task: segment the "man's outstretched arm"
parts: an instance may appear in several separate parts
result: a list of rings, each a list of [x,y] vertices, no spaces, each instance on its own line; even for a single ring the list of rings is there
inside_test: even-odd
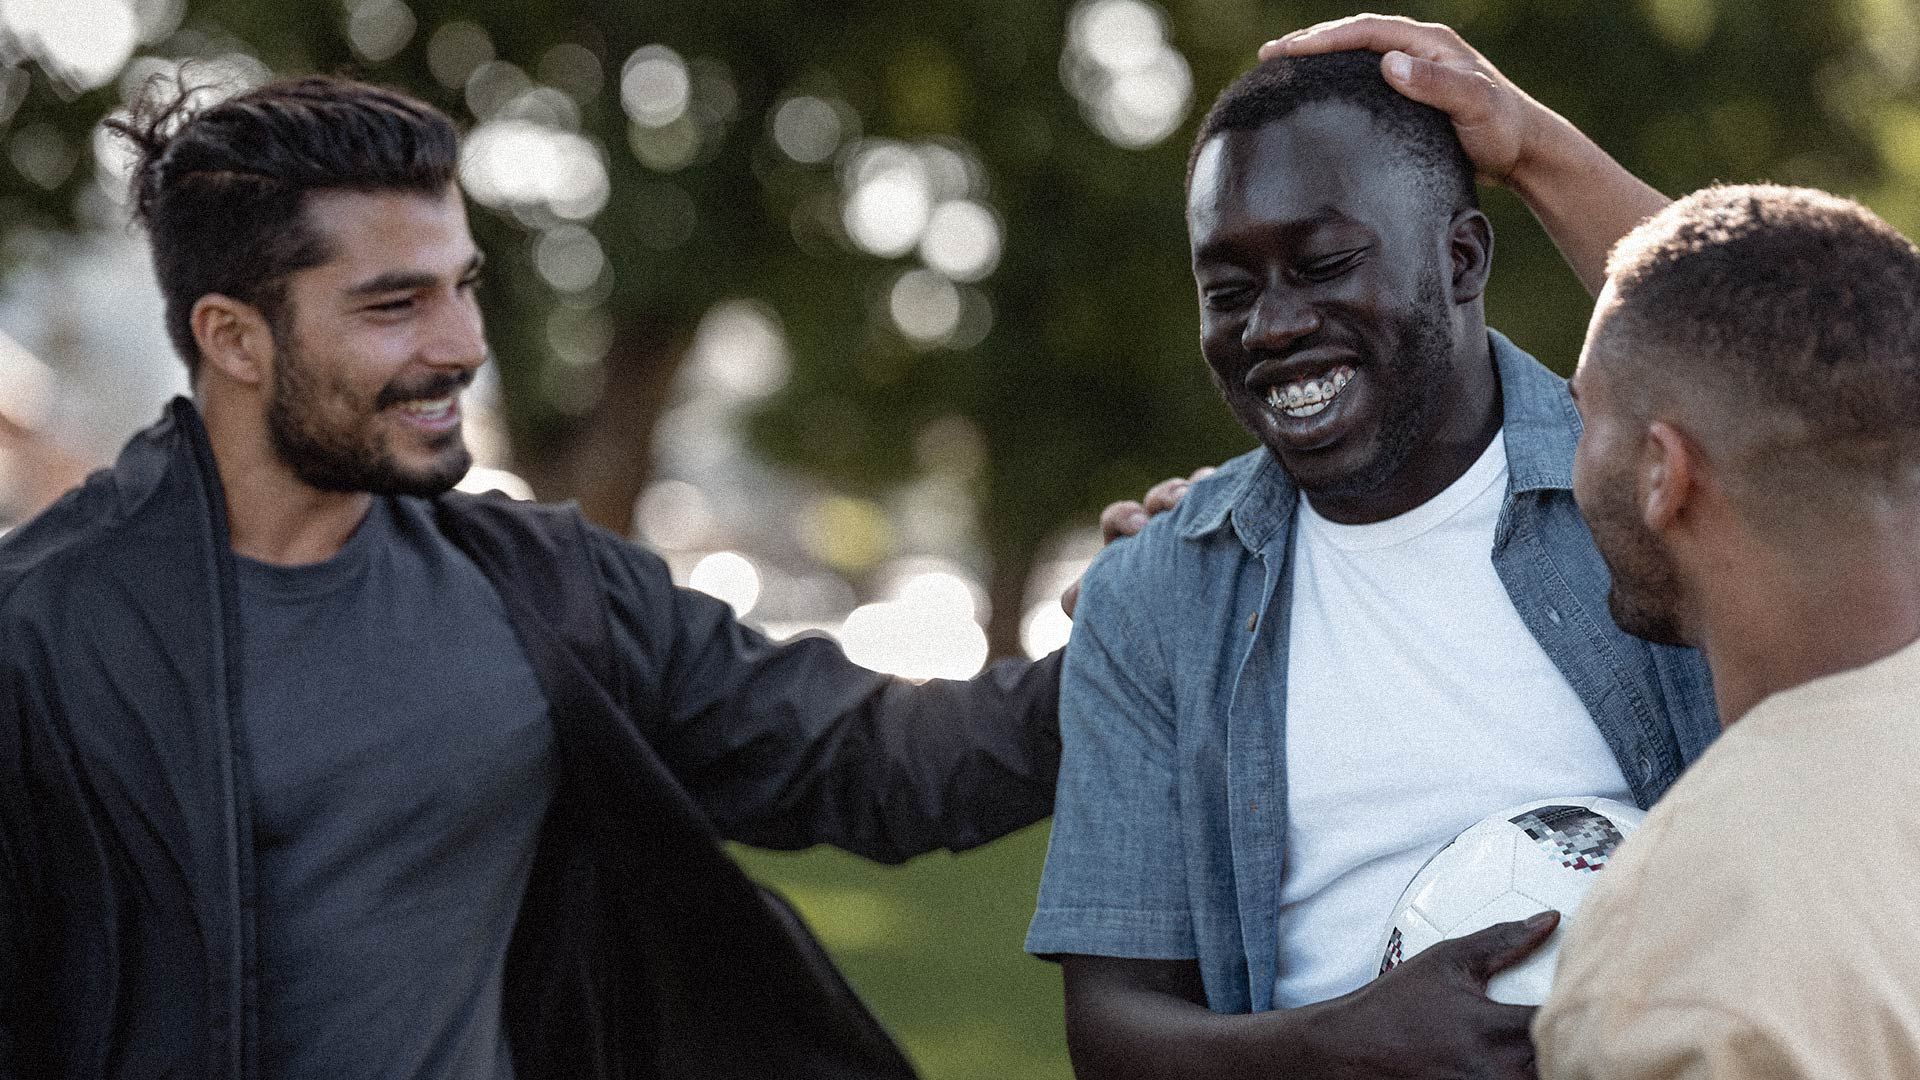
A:
[[[1360,49],[1383,53],[1383,73],[1388,83],[1407,97],[1447,112],[1482,180],[1507,186],[1518,194],[1542,224],[1585,287],[1595,295],[1604,283],[1607,254],[1616,241],[1671,200],[1634,176],[1571,123],[1524,92],[1449,27],[1393,16],[1366,14],[1320,24],[1293,32],[1262,47],[1261,58]]]
[[[1505,923],[1431,948],[1352,994],[1306,1007],[1243,1015],[1220,1015],[1207,1010],[1197,962],[1064,956],[1067,1036],[1078,1080],[1236,1080],[1298,1075],[1330,1080],[1368,1080],[1379,1077],[1473,1077],[1494,1080],[1530,1080],[1535,1075],[1528,1026],[1535,1009],[1492,1002],[1484,994],[1488,978],[1536,949],[1557,923],[1551,915],[1534,921]]]

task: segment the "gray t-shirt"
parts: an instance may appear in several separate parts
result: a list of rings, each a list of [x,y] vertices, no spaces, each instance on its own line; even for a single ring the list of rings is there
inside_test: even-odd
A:
[[[240,592],[244,626],[244,717],[258,852],[263,1074],[285,1080],[511,1080],[513,1072],[500,1017],[505,956],[556,777],[555,747],[546,702],[496,593],[475,566],[432,527],[426,506],[414,499],[376,499],[366,520],[337,556],[322,564],[287,568],[240,559]]]

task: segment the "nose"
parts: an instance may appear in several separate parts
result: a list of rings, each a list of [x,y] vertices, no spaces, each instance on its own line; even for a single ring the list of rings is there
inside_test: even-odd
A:
[[[1300,339],[1319,330],[1322,321],[1317,309],[1295,290],[1282,283],[1273,283],[1262,290],[1243,328],[1242,345],[1249,352],[1283,352]]]
[[[469,295],[456,297],[451,303],[442,304],[426,341],[422,359],[434,367],[476,369],[486,362],[489,352],[485,336],[483,318],[476,303]]]

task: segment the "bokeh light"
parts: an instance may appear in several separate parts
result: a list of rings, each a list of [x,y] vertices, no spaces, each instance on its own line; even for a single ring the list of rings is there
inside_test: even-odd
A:
[[[919,242],[931,214],[933,196],[924,160],[909,147],[893,141],[873,140],[854,150],[848,172],[848,193],[843,211],[843,224],[850,239],[865,252],[887,259],[911,252]]]
[[[576,221],[591,218],[603,208],[609,195],[609,179],[597,147],[582,135],[523,120],[501,120],[482,124],[468,136],[461,153],[460,175],[467,192],[476,200],[491,207],[543,207],[558,217]]]
[[[634,123],[646,128],[662,128],[684,117],[691,101],[692,79],[688,66],[681,56],[667,45],[655,44],[638,48],[624,63],[620,86],[621,104]]]
[[[110,83],[128,61],[140,41],[142,27],[133,6],[123,0],[0,0],[0,31],[10,37],[58,83],[73,91],[90,90]]]
[[[705,386],[737,401],[762,399],[787,385],[791,362],[785,337],[774,311],[762,304],[740,299],[717,304],[702,320],[689,359],[689,373],[699,378]]]
[[[787,99],[775,110],[771,123],[772,137],[782,152],[795,161],[805,164],[815,164],[829,160],[840,146],[844,131],[839,112],[832,103],[818,97],[802,95]]]
[[[957,575],[943,571],[915,575],[902,581],[894,599],[860,607],[850,613],[837,634],[849,658],[868,668],[911,679],[968,679],[982,671],[988,656],[987,637],[975,617],[976,586]]]
[[[960,199],[943,202],[932,210],[919,247],[921,258],[928,266],[955,281],[972,282],[988,276],[997,265],[1001,252],[1001,228],[993,213],[984,206],[971,200]]]
[[[464,89],[473,73],[495,59],[495,50],[488,32],[476,23],[460,20],[443,23],[429,38],[426,50],[429,69],[436,81],[449,89]]]
[[[1181,126],[1192,100],[1192,72],[1186,60],[1168,41],[1166,16],[1160,8],[1144,0],[1083,0],[1069,18],[1067,50],[1062,55],[1062,79],[1096,130],[1117,145],[1141,149],[1161,142]]]
[[[720,551],[705,556],[693,567],[688,579],[688,586],[725,602],[732,608],[736,617],[745,617],[757,605],[762,589],[761,575],[752,562],[742,554],[732,551]]]
[[[536,73],[541,81],[556,87],[571,95],[576,101],[590,101],[598,95],[605,80],[600,58],[590,48],[575,42],[562,42],[547,49],[541,56],[536,68]]]
[[[505,469],[474,465],[456,486],[458,490],[474,494],[483,494],[493,491],[499,491],[517,500],[530,501],[535,497],[531,485],[517,474]]]
[[[347,36],[354,52],[361,60],[372,63],[383,62],[397,55],[412,39],[417,28],[417,21],[411,9],[400,0],[357,0],[351,6],[347,21]]]
[[[938,272],[925,269],[915,269],[902,273],[889,292],[888,309],[896,328],[912,342],[929,347],[949,341],[960,325],[963,313],[963,300],[954,283]]]
[[[1023,651],[1031,659],[1039,659],[1066,645],[1072,629],[1072,620],[1065,612],[1057,599],[1049,598],[1034,603],[1022,618],[1021,639]]]
[[[599,243],[592,233],[579,225],[567,224],[542,232],[535,246],[535,266],[542,279],[559,292],[579,293],[595,285],[608,270],[608,262]]]
[[[678,480],[660,480],[650,485],[636,502],[635,531],[652,546],[667,551],[697,549],[705,544],[717,527],[706,495],[692,484]]]

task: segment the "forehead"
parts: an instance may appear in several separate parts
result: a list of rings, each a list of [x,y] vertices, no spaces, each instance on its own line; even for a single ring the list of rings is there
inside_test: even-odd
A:
[[[1383,226],[1424,221],[1430,205],[1402,142],[1385,133],[1365,110],[1349,102],[1325,101],[1302,106],[1288,116],[1256,128],[1223,132],[1210,139],[1197,158],[1188,200],[1189,227],[1197,248],[1203,236],[1244,223],[1289,224],[1334,217]]]
[[[322,191],[309,194],[304,206],[307,222],[322,243],[328,258],[318,269],[350,274],[369,269],[390,270],[402,265],[412,270],[458,272],[476,253],[459,189],[451,185],[439,195],[405,191]]]

